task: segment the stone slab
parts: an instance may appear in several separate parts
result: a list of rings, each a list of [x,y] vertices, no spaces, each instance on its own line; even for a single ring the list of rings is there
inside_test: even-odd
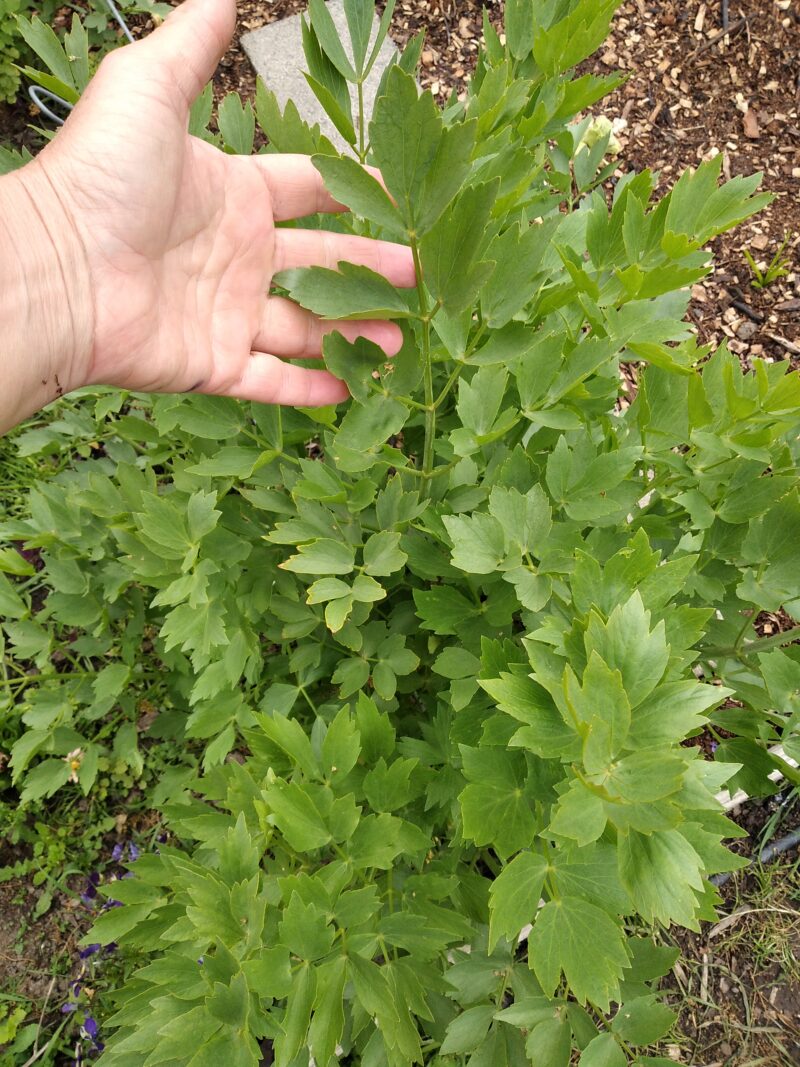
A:
[[[306,66],[302,43],[301,14],[285,18],[244,34],[241,38],[241,44],[251,63],[268,88],[274,92],[282,110],[289,99],[293,99],[301,116],[312,125],[318,123],[322,131],[340,149],[345,148],[345,142],[323,110],[303,76]],[[364,87],[366,117],[371,115],[382,71],[397,49],[388,36]],[[352,60],[352,52],[342,0],[330,0],[327,6],[338,29],[346,50]],[[356,86],[351,86],[354,121],[357,125]],[[377,16],[374,20],[373,39],[379,23]]]

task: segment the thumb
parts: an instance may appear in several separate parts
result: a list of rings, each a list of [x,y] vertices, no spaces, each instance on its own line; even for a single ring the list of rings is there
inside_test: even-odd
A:
[[[191,104],[210,80],[233,35],[236,19],[236,0],[185,0],[166,20],[163,24],[141,42],[127,48],[126,52],[138,52],[140,58],[158,68],[158,77],[173,84],[186,99],[187,107]]]

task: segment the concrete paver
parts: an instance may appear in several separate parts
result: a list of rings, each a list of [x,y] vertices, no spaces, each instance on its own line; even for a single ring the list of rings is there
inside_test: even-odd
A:
[[[256,71],[269,89],[274,92],[282,110],[289,99],[294,101],[301,116],[311,124],[319,123],[322,131],[338,148],[344,148],[345,143],[317,100],[302,73],[306,68],[302,44],[301,15],[295,15],[266,25],[241,37],[241,44]],[[367,118],[371,115],[381,74],[392,55],[398,49],[388,37],[364,87],[365,105]],[[327,5],[348,54],[352,56],[342,0],[331,0]],[[354,121],[357,125],[356,86],[351,86]],[[373,41],[378,24],[377,16],[374,21]]]

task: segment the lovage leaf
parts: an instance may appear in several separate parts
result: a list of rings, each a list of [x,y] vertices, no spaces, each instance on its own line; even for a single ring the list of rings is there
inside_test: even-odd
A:
[[[639,913],[649,922],[659,921],[666,925],[674,922],[692,929],[700,929],[696,917],[698,906],[697,894],[703,890],[702,865],[699,856],[678,830],[666,830],[647,835],[632,831],[620,837],[618,851],[620,875]]]
[[[312,162],[322,176],[326,187],[333,196],[356,214],[400,236],[404,235],[405,229],[402,219],[391,199],[379,181],[355,160],[349,157],[336,157],[324,155],[313,156]]]
[[[629,962],[623,933],[618,924],[602,909],[580,898],[564,897],[549,902],[539,911],[529,940],[529,963],[547,994],[553,994],[563,972],[572,992],[580,1003],[588,1002],[607,1012],[611,1000],[618,998],[620,980]]]
[[[523,926],[533,918],[537,908],[548,864],[540,854],[529,852],[522,852],[509,864],[502,871],[491,886],[489,897],[490,918],[489,951],[492,952],[500,937],[505,937],[513,943]]]
[[[327,319],[344,319],[401,318],[410,316],[409,306],[399,291],[384,277],[363,266],[342,261],[337,271],[321,267],[296,268],[283,271],[274,277],[274,283],[287,290],[291,297],[303,307]]]
[[[402,70],[399,65],[393,65],[387,77],[385,94],[378,97],[369,129],[372,152],[388,189],[395,201],[408,229],[414,231],[423,203],[421,192],[423,183],[436,155],[442,130],[442,121],[429,91],[419,96],[414,78]]]

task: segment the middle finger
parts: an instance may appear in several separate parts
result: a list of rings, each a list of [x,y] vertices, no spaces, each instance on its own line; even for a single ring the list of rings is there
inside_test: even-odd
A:
[[[335,270],[339,262],[345,261],[364,266],[384,276],[393,285],[409,289],[417,285],[411,249],[397,243],[326,231],[280,228],[275,231],[274,274],[286,269],[302,267],[319,266]]]

